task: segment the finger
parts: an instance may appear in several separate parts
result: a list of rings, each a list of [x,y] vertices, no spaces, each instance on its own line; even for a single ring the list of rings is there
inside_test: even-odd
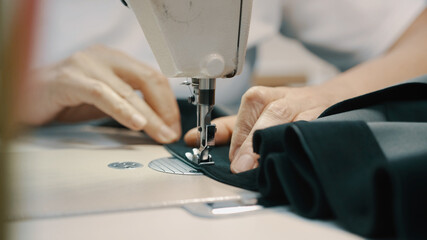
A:
[[[83,75],[74,75],[73,81],[68,81],[67,97],[76,99],[82,103],[86,103],[94,105],[100,110],[109,115],[125,126],[133,130],[140,130],[144,128],[148,121],[131,105],[108,86],[106,84]]]
[[[90,77],[98,80],[104,83],[129,103],[144,116],[147,121],[144,130],[148,135],[158,142],[163,143],[169,143],[179,139],[180,134],[173,130],[167,125],[165,123],[150,106],[139,97],[132,88],[113,73],[110,69],[106,68],[86,54],[84,53],[80,53],[74,55],[71,59],[73,65]]]
[[[109,85],[113,86],[113,88],[120,96],[126,100],[135,108],[146,118],[147,122],[146,126],[144,127],[144,131],[151,137],[158,142],[163,143],[169,143],[178,140],[181,134],[181,130],[180,121],[175,121],[179,126],[179,131],[173,129],[167,125],[154,109],[147,104],[144,100],[135,93],[131,87],[122,81],[118,77],[113,74],[104,74],[104,81],[108,81]]]
[[[180,136],[181,134],[181,128],[180,115],[178,106],[175,95],[169,85],[168,80],[164,76],[158,73],[146,78],[140,77],[134,81],[134,85],[143,93],[144,99],[148,104],[162,120],[167,125],[172,129]]]
[[[317,107],[319,108],[315,108],[308,111],[303,112],[295,116],[296,117],[292,120],[295,121],[302,121],[300,120],[307,121],[311,121],[318,118],[322,112],[327,108],[324,107]]]
[[[215,145],[221,145],[228,144],[230,141],[234,126],[237,119],[236,116],[226,116],[228,117],[224,117],[218,118],[213,120],[212,123],[216,125],[217,131],[215,134]],[[200,134],[197,128],[193,128],[186,133],[184,137],[184,141],[190,146],[196,146],[198,145],[199,135]]]
[[[181,135],[181,128],[179,110],[175,96],[169,84],[168,80],[164,75],[150,67],[118,51],[108,48],[100,46],[91,48],[90,52],[100,60],[111,67],[116,75],[125,81],[134,88],[141,90],[144,96],[144,99],[166,124],[172,128],[178,135]]]
[[[238,113],[237,120],[231,140],[229,158],[233,160],[241,145],[245,140],[251,131],[254,125],[266,106],[273,101],[282,97],[283,97],[286,92],[283,88],[254,87],[253,87],[246,92],[242,98],[241,106]]]
[[[253,133],[257,130],[262,129],[276,125],[287,123],[293,120],[296,114],[296,110],[293,106],[289,104],[286,98],[282,98],[269,104],[265,109],[259,118],[256,122],[237,152],[234,159],[232,159],[231,168],[232,173],[238,173],[246,171],[258,167],[258,162],[257,160],[259,156],[253,151],[253,147],[252,143]]]

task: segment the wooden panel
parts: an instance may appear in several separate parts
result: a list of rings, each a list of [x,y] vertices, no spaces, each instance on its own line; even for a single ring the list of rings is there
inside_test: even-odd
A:
[[[256,86],[267,86],[271,87],[282,86],[288,86],[303,85],[307,83],[307,79],[306,76],[302,75],[288,76],[274,76],[276,75],[268,76],[263,76],[255,75],[253,78],[253,85]]]

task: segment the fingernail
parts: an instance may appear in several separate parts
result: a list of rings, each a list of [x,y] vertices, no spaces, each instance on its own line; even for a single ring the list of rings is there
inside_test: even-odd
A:
[[[197,146],[197,137],[196,132],[197,134],[197,130],[196,128],[192,128],[194,129],[190,129],[186,134],[185,133],[184,140],[187,144],[187,145],[195,147]]]
[[[232,162],[232,167],[234,172],[237,173],[243,172],[249,170],[253,168],[255,161],[255,160],[251,155],[247,154],[245,154]]]
[[[159,136],[162,140],[164,142],[170,142],[176,140],[178,138],[178,134],[170,128],[166,126],[162,126],[159,130]]]
[[[142,129],[146,124],[147,123],[146,119],[145,119],[141,116],[136,114],[132,116],[132,121],[135,127],[139,128],[137,129]]]
[[[193,138],[191,137],[195,134],[195,130],[197,129],[192,128],[194,129],[191,129],[185,133],[184,138],[184,139],[188,140],[189,138]]]
[[[240,150],[240,147],[239,147],[237,148],[236,149],[236,150],[232,152],[232,156],[230,151],[230,154],[229,158],[232,160],[234,160],[234,159],[236,155]]]
[[[193,135],[197,134],[198,130],[197,132],[197,128],[192,128],[194,129],[190,129],[187,134],[192,135]]]

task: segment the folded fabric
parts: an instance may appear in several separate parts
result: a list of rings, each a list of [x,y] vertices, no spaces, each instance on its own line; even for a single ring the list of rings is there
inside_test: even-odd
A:
[[[401,239],[427,239],[427,211],[427,78],[425,77],[416,82],[406,83],[342,102],[325,111],[320,119],[310,122],[298,122],[277,126],[256,132],[254,136],[254,149],[260,156],[259,189],[263,196],[274,199],[283,198],[291,204],[297,212],[304,216],[315,218],[334,217],[348,230],[364,236],[397,236]]]
[[[195,166],[209,176],[219,181],[251,190],[259,190],[263,197],[272,202],[289,203],[295,211],[304,216],[312,218],[335,218],[348,230],[361,235],[371,237],[397,237],[401,239],[427,239],[427,205],[427,75],[415,80],[341,102],[329,108],[317,120],[310,122],[296,122],[256,131],[254,135],[254,150],[260,154],[260,168],[239,174],[232,174],[229,169],[228,146],[215,146],[211,152],[215,160],[215,166]],[[195,126],[195,107],[180,101],[184,132]],[[185,160],[185,153],[192,150],[182,141],[167,145],[167,149],[175,156]],[[213,118],[224,115],[218,109],[213,112]]]

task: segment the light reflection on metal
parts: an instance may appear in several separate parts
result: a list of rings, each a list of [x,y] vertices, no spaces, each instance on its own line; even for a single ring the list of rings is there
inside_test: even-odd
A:
[[[148,165],[151,169],[161,172],[173,174],[184,175],[204,175],[196,169],[192,167],[180,160],[173,157],[164,157],[166,158],[162,158],[151,161]]]
[[[255,205],[251,206],[246,206],[228,207],[212,209],[212,214],[217,215],[224,215],[241,213],[253,211],[262,209],[263,207],[259,205]]]

